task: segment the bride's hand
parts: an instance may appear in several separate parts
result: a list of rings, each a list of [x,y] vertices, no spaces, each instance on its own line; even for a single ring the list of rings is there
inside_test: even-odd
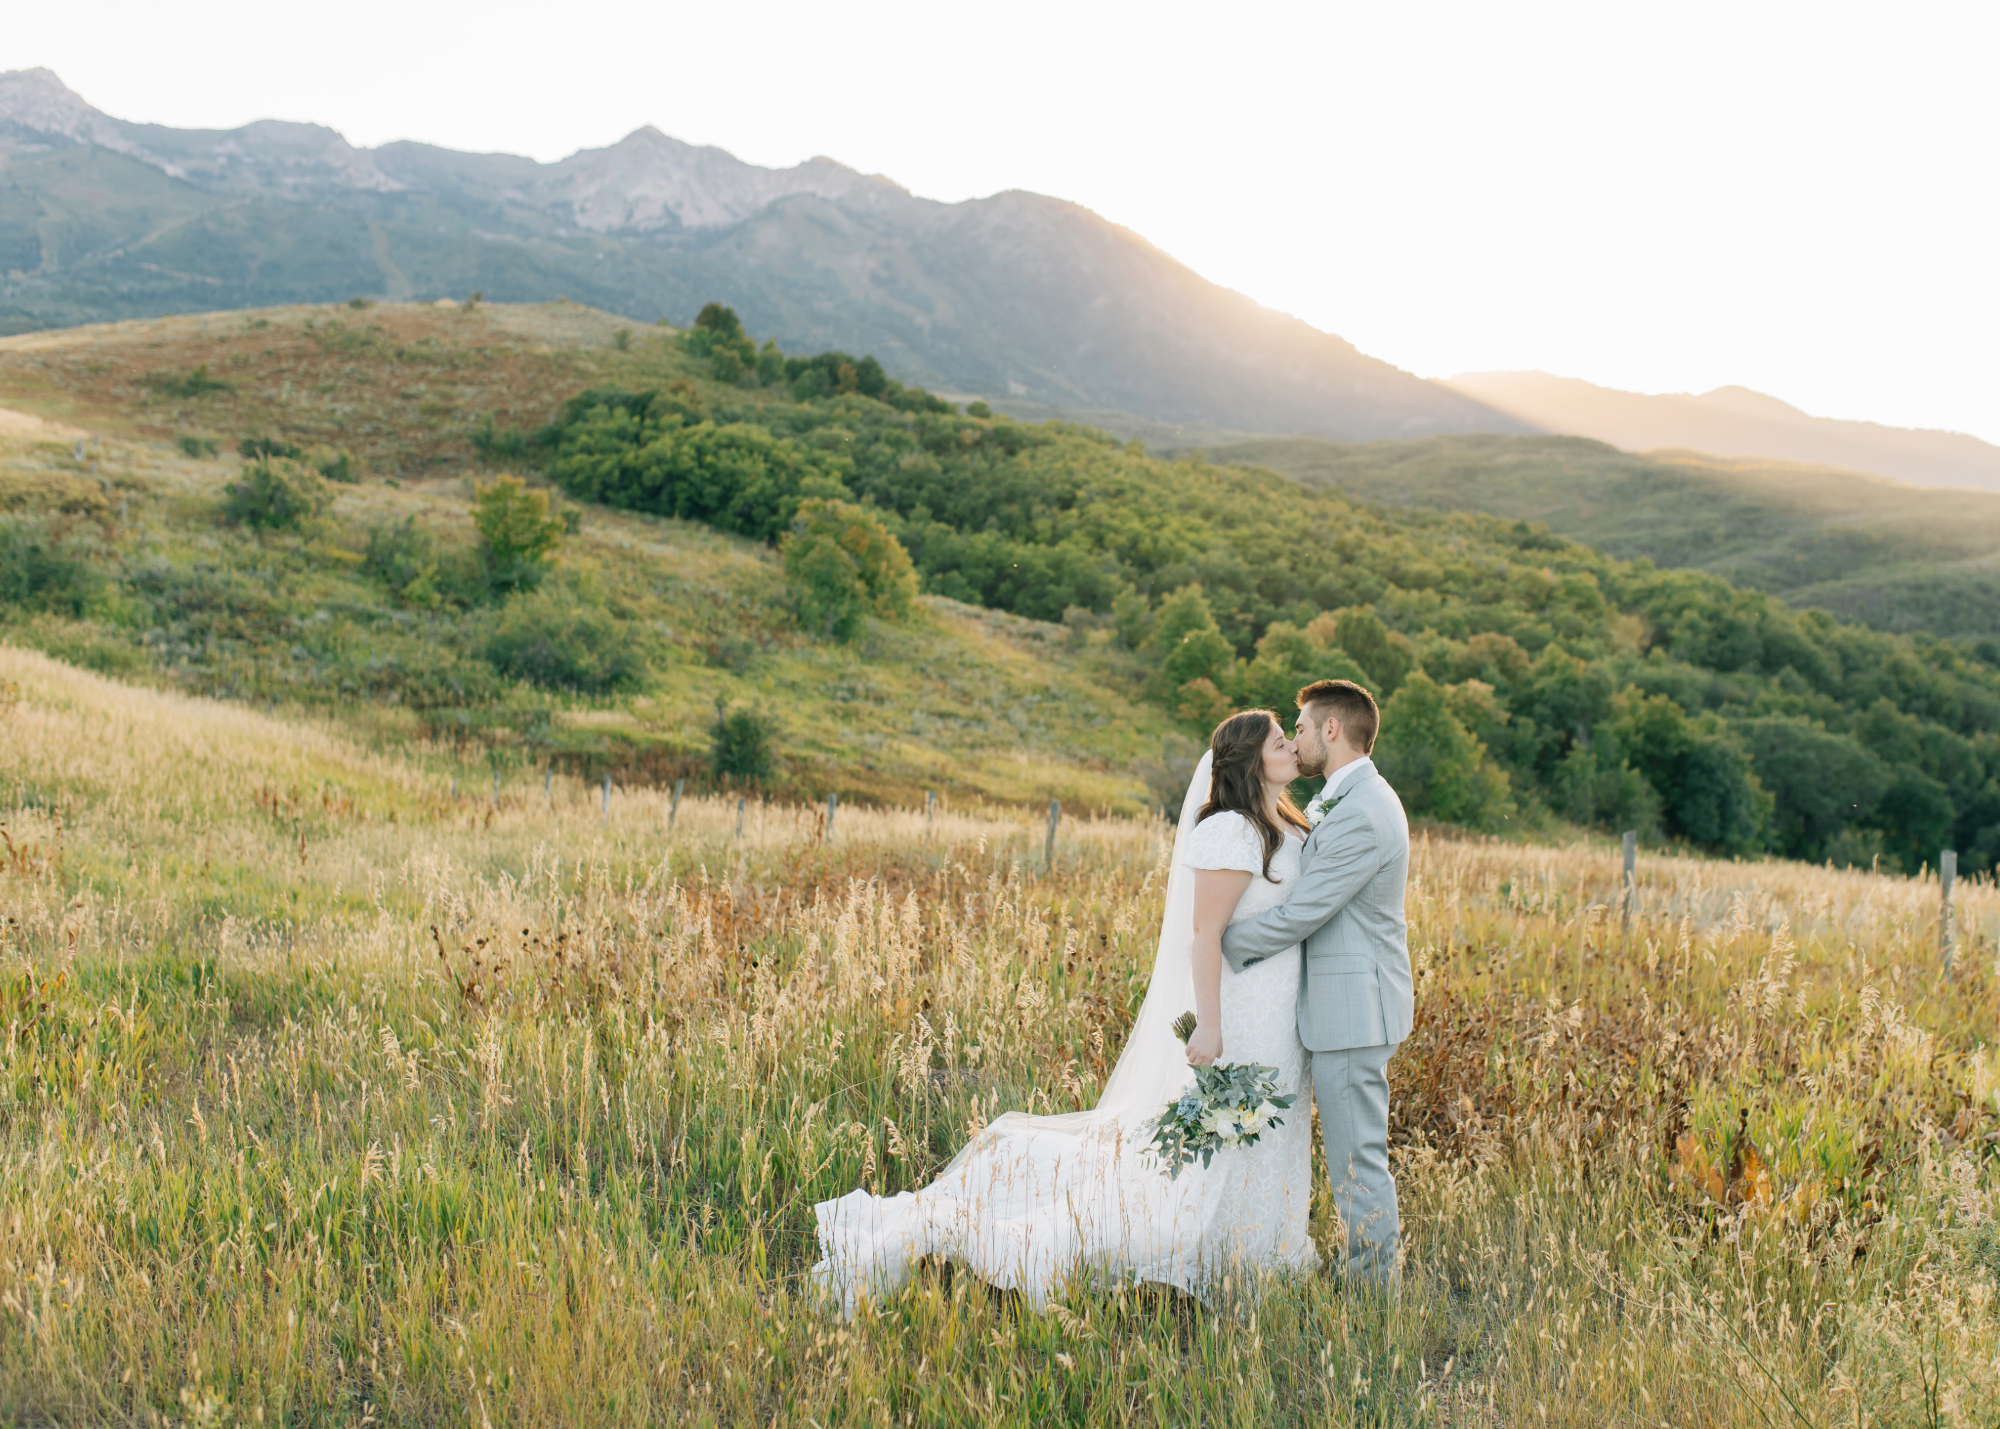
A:
[[[1219,1060],[1223,1053],[1222,1036],[1218,1025],[1200,1021],[1186,1043],[1186,1061],[1193,1066],[1208,1066]]]

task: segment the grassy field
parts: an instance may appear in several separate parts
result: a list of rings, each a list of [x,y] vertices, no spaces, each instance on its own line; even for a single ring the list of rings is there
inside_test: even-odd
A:
[[[841,810],[830,838],[811,806],[733,802],[615,791],[561,778],[457,798],[436,762],[378,752],[340,727],[112,680],[0,646],[0,1168],[0,1422],[84,1424],[975,1424],[1988,1425],[2000,1418],[2000,1068],[1999,895],[1984,881],[1960,885],[1952,969],[1939,960],[1937,883],[1791,865],[1641,858],[1633,925],[1620,927],[1615,850],[1423,837],[1410,892],[1420,1022],[1393,1067],[1407,1288],[1393,1306],[1339,1293],[1324,1279],[1253,1286],[1215,1310],[1081,1285],[1041,1315],[937,1268],[851,1325],[830,1317],[808,1290],[812,1202],[850,1189],[915,1187],[998,1110],[1088,1105],[1116,1056],[1145,981],[1167,851],[1156,820],[1068,820],[1047,868],[1039,820],[977,808]],[[1329,1249],[1337,1229],[1322,1197],[1313,1230]]]
[[[1715,457],[1693,452],[1626,453],[1581,437],[1471,437],[1353,444],[1306,438],[1260,438],[1213,445],[1214,459],[1270,467],[1309,484],[1388,505],[1491,514],[1536,522],[1616,556],[1711,571],[1733,582],[1888,631],[1923,631],[1971,641],[1989,637],[2000,622],[2000,494],[1912,486],[1854,472],[1764,459]]]
[[[468,435],[489,415],[504,423],[545,421],[564,397],[596,382],[659,382],[687,370],[666,334],[572,303],[479,306],[402,304],[283,307],[94,325],[0,338],[0,405],[118,436],[159,441],[187,435],[214,437],[229,447],[242,435],[278,431],[303,444],[323,443],[351,450],[377,475],[408,478],[464,469],[472,461]]]

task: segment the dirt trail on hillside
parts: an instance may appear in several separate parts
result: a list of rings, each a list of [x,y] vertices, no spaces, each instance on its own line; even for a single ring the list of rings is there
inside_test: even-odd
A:
[[[86,437],[88,433],[81,429],[25,413],[0,407],[0,437],[25,438],[31,440],[72,440]]]

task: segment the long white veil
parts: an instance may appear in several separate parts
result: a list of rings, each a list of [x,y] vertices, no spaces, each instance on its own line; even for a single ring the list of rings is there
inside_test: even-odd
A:
[[[1146,994],[1125,1045],[1092,1115],[1114,1118],[1125,1124],[1155,1116],[1170,1093],[1192,1078],[1183,1045],[1173,1032],[1172,1023],[1183,1013],[1194,1009],[1192,965],[1194,877],[1185,863],[1190,836],[1210,795],[1212,755],[1205,750],[1195,769],[1181,807],[1170,864],[1165,903],[1153,969]]]
[[[1170,859],[1166,897],[1148,990],[1122,1050],[1096,1105],[1088,1111],[1046,1115],[1012,1112],[995,1119],[989,1131],[1012,1135],[1027,1132],[1079,1135],[1117,1131],[1129,1135],[1158,1111],[1193,1078],[1182,1044],[1171,1029],[1176,1017],[1194,1008],[1192,965],[1194,878],[1185,861],[1190,835],[1209,796],[1212,753],[1203,751],[1183,800]],[[961,1164],[980,1144],[976,1138],[947,1165],[947,1172]]]
[[[882,1199],[860,1190],[814,1207],[823,1257],[814,1278],[841,1296],[851,1316],[862,1293],[891,1289],[907,1277],[910,1261],[930,1253],[961,1260],[992,1284],[1023,1290],[1038,1303],[1078,1264],[1166,1283],[1194,1284],[1202,1171],[1190,1170],[1171,1180],[1150,1160],[1142,1127],[1194,1078],[1171,1024],[1192,1007],[1193,874],[1185,865],[1189,837],[1209,796],[1211,755],[1203,753],[1181,805],[1151,979],[1138,1015],[1096,1106],[1087,1111],[1051,1115],[1005,1112],[968,1143],[925,1189]]]

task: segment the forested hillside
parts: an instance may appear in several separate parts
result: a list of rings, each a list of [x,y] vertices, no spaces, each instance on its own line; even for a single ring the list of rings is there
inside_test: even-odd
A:
[[[1239,439],[1209,447],[1211,460],[1268,467],[1306,483],[1366,501],[1444,511],[1465,510],[1546,523],[1558,533],[1618,556],[1648,558],[1663,566],[1691,567],[1883,630],[1985,640],[2000,632],[2000,493],[1912,486],[1852,471],[1755,458],[1714,457],[1686,451],[1632,454],[1586,438],[1475,436],[1343,444],[1311,438]]]
[[[1346,670],[1390,702],[1383,761],[1417,813],[1479,826],[1546,809],[1581,823],[1653,829],[1709,848],[1920,867],[1954,841],[1981,867],[2000,849],[2000,670],[1939,640],[1884,636],[1699,574],[1616,560],[1522,522],[1358,505],[1257,469],[1159,460],[1088,429],[945,411],[885,381],[878,367],[834,353],[802,362],[753,345],[724,313],[687,344],[734,388],[583,392],[541,430],[488,443],[492,450],[536,463],[583,500],[674,512],[768,539],[783,528],[785,502],[838,485],[881,515],[931,590],[1084,629],[1101,624],[1153,664],[1152,693],[1197,731],[1238,703],[1287,707],[1291,692],[1314,676]]]
[[[1287,705],[1299,684],[1335,672],[1362,679],[1388,703],[1380,760],[1419,816],[1497,830],[1563,819],[1610,829],[1636,827],[1701,847],[1917,869],[1955,845],[1968,868],[1989,868],[2000,846],[2000,678],[1988,651],[1849,625],[1707,575],[1618,560],[1520,521],[1358,503],[1257,468],[1157,459],[1090,429],[1016,422],[896,384],[867,357],[787,355],[716,307],[684,335],[525,312],[340,309],[215,319],[212,337],[181,327],[0,343],[0,392],[72,421],[98,414],[198,443],[259,432],[299,445],[348,441],[361,467],[409,479],[462,463],[529,474],[581,502],[585,533],[603,506],[667,516],[775,547],[755,641],[727,654],[730,608],[704,611],[719,659],[757,671],[772,642],[869,667],[946,666],[960,657],[904,615],[902,555],[928,592],[1067,627],[1050,645],[1091,659],[1103,690],[1196,737],[1235,704]],[[398,536],[349,526],[344,561],[374,573],[378,605],[429,610],[426,637],[494,666],[492,573],[397,546]],[[45,504],[8,518],[13,539],[106,574],[98,594],[12,593],[16,612],[70,601],[68,630],[146,627],[147,579],[106,545],[104,513],[66,517]],[[992,715],[976,680],[927,700],[912,732]],[[266,550],[272,542],[195,503],[205,550]],[[556,582],[584,604],[627,602],[636,571],[606,563],[593,594],[575,574]],[[350,622],[347,650],[364,667],[377,623]],[[641,678],[664,699],[688,666],[658,664]],[[17,614],[14,639],[58,628]]]

